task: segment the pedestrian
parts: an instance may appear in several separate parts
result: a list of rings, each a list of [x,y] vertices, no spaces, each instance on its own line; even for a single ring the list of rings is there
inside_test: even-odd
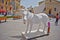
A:
[[[56,15],[56,19],[55,23],[56,27],[58,24],[59,16],[58,12]]]
[[[1,14],[1,6],[0,8],[0,16]],[[0,22],[1,24],[1,19]]]
[[[8,16],[7,15],[7,12],[4,12],[4,17]],[[5,21],[6,23],[6,18]]]

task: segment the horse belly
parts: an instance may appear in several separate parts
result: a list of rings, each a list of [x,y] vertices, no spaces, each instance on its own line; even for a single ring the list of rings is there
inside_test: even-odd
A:
[[[33,18],[32,21],[32,23],[37,24],[39,24],[41,21],[41,19],[37,18]]]

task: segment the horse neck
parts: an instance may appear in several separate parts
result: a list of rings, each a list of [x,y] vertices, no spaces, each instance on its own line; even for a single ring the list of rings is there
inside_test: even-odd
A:
[[[32,18],[33,15],[34,14],[28,11],[26,15],[27,19],[28,19]]]

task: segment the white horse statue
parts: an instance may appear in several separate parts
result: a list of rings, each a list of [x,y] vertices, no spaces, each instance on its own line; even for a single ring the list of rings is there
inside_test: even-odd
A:
[[[33,25],[34,24],[40,24],[38,25],[40,26],[42,22],[44,26],[43,33],[47,25],[45,24],[47,23],[49,19],[47,15],[44,13],[34,14],[28,11],[29,10],[24,10],[23,14],[24,16],[23,17],[23,21],[27,23],[27,28],[25,33],[27,33],[27,31],[28,29],[29,31],[30,33]],[[40,27],[38,27],[38,30],[36,31],[39,31]],[[29,26],[30,26],[30,30],[29,30]]]
[[[27,13],[26,9],[20,9],[20,14],[22,15],[23,23],[25,24],[27,19],[26,15],[27,17]]]

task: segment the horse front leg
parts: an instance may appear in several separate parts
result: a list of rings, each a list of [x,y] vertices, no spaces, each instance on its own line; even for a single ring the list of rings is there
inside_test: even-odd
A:
[[[30,27],[29,34],[31,32],[33,24],[34,23],[30,22]]]
[[[23,18],[23,23],[26,24],[26,20],[24,19]]]
[[[23,23],[26,24],[26,20],[24,19],[25,17],[24,16],[26,15],[23,15],[22,19],[23,17]]]
[[[27,27],[25,33],[27,33],[29,28],[29,22],[27,20]]]

